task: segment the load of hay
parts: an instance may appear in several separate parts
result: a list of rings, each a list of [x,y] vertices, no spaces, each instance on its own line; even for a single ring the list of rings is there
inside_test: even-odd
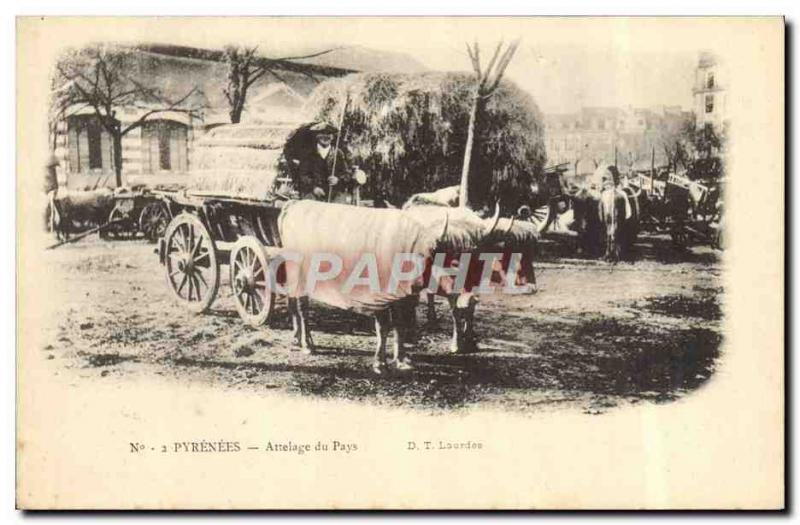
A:
[[[459,184],[464,155],[470,111],[476,86],[474,74],[433,72],[416,74],[367,73],[327,80],[313,92],[306,106],[307,115],[313,120],[323,120],[339,126],[343,104],[348,100],[342,127],[342,142],[351,162],[366,171],[370,177],[364,193],[399,204],[413,194]],[[493,96],[488,99],[476,125],[469,199],[473,207],[490,206],[498,199],[507,211],[525,199],[531,182],[538,179],[546,159],[543,139],[544,129],[542,116],[533,98],[510,81],[502,81]]]
[[[196,142],[192,151],[191,166],[191,179],[187,187],[192,190],[229,196],[256,199],[271,199],[277,180],[282,173],[280,162],[282,151],[287,138],[293,130],[293,126],[288,124],[256,125],[230,124],[214,128]]]

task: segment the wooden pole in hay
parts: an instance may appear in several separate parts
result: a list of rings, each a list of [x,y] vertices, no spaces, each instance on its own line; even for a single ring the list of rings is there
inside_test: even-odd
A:
[[[506,48],[501,57],[502,40],[497,46],[486,70],[482,70],[480,62],[480,53],[477,41],[471,46],[466,44],[468,54],[472,63],[473,69],[476,75],[477,85],[471,109],[461,177],[459,196],[459,206],[464,207],[469,207],[468,197],[469,185],[469,177],[474,138],[475,126],[481,109],[487,100],[496,90],[503,75],[519,44],[519,40],[515,40]]]
[[[335,175],[336,164],[338,155],[341,137],[344,118],[349,101],[349,94],[347,92],[340,116],[337,128],[336,144],[333,152],[334,156],[332,166],[331,176]],[[327,203],[332,201],[333,184],[329,184],[327,199]]]

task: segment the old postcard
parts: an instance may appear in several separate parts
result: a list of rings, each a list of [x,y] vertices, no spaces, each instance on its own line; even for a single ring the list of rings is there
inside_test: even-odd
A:
[[[17,506],[24,509],[780,509],[784,507],[784,20],[768,18],[30,18],[17,20]]]

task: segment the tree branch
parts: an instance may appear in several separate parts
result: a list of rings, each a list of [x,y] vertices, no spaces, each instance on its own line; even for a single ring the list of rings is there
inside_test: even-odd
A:
[[[518,39],[509,45],[502,57],[497,67],[494,80],[488,90],[489,93],[493,93],[501,81],[506,69],[514,55],[519,44],[520,40]]]
[[[494,53],[486,70],[486,74],[482,82],[481,87],[483,88],[485,87],[489,77],[492,73],[495,64],[499,55],[503,43],[502,39],[497,45],[495,49]]]
[[[152,115],[165,112],[175,112],[184,113],[193,116],[197,113],[195,108],[182,108],[178,107],[190,97],[197,89],[197,87],[193,87],[188,93],[178,100],[172,103],[168,107],[148,110],[136,120],[121,131],[122,136],[139,127]]]
[[[466,44],[467,51],[472,64],[473,70],[480,82],[482,75],[480,67],[479,60],[476,54],[477,50],[477,43],[475,43],[476,48],[474,53],[472,48],[470,47],[469,43]]]

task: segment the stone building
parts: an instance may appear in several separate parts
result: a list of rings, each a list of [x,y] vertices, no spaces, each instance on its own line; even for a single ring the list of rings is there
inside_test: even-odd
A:
[[[643,160],[650,162],[654,151],[657,163],[662,164],[666,162],[663,143],[678,132],[683,124],[691,118],[691,114],[678,106],[656,106],[647,108],[584,107],[579,112],[568,114],[550,114],[545,116],[546,128],[545,142],[549,164],[569,164],[572,173],[580,175],[602,163],[615,163],[623,169]]]
[[[195,89],[185,104],[200,109],[191,115],[181,111],[157,112],[147,118],[143,125],[132,130],[122,137],[122,176],[124,185],[143,183],[152,186],[182,183],[191,167],[193,145],[198,138],[214,127],[229,123],[228,104],[223,91],[227,77],[227,68],[222,51],[165,45],[144,45],[118,48],[130,59],[126,74],[140,85],[155,89],[174,100]],[[111,136],[101,124],[92,107],[69,107],[55,124],[51,140],[60,161],[59,182],[72,188],[81,189],[115,185],[114,153]],[[275,75],[267,75],[251,87],[242,123],[278,124],[303,118],[300,110],[306,98],[318,83],[332,76],[341,76],[352,71],[347,69],[286,61],[280,61],[274,65]],[[114,108],[115,117],[123,127],[139,119],[154,107],[153,102],[142,100],[125,107]]]
[[[713,55],[707,52],[700,53],[695,73],[693,90],[695,121],[698,128],[710,125],[717,131],[721,130],[726,119],[727,73],[722,63]]]

